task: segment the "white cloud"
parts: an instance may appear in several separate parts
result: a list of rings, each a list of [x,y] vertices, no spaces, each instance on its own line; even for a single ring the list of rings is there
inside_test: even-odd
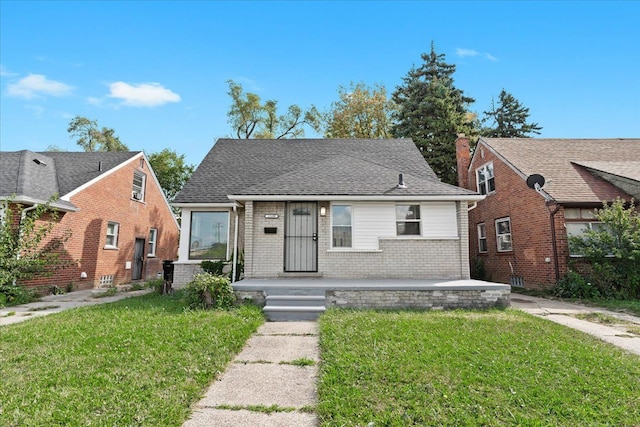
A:
[[[73,88],[72,87],[61,82],[47,79],[44,75],[36,74],[30,74],[30,75],[21,79],[17,83],[7,84],[8,95],[27,98],[30,99],[40,95],[63,96],[70,94]]]
[[[110,83],[110,92],[109,97],[122,99],[124,105],[139,107],[153,107],[162,105],[171,102],[179,102],[181,99],[179,95],[164,87],[158,83],[151,83],[129,84],[122,82]]]
[[[0,76],[5,77],[9,77],[16,76],[19,74],[15,73],[14,73],[8,70],[4,65],[0,64]]]
[[[481,56],[492,61],[497,61],[498,59],[494,56],[488,53],[484,53],[471,49],[460,48],[456,48],[456,54],[460,57],[466,57],[471,56],[469,57]]]

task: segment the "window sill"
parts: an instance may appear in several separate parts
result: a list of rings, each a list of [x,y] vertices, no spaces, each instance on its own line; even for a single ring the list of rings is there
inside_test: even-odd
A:
[[[146,204],[146,201],[144,200],[139,200],[132,197],[131,196],[130,200],[138,203],[145,204]]]
[[[105,245],[103,248],[103,249],[108,250],[116,250],[120,249],[116,246]]]
[[[147,258],[156,258],[156,255],[154,254],[147,254]]]
[[[383,251],[384,250],[378,249],[373,249],[341,248],[332,248],[327,250],[328,253],[382,253]]]
[[[406,236],[384,237],[378,238],[381,240],[460,240],[459,236],[426,236],[408,235]]]

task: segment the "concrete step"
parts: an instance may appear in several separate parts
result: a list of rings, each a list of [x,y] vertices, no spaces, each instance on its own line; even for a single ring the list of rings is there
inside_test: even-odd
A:
[[[316,320],[319,315],[325,311],[325,306],[281,306],[267,305],[262,309],[269,321],[293,321]]]
[[[325,305],[325,295],[267,295],[266,299],[266,306],[276,306],[295,307],[302,306],[317,307],[315,306],[324,307]]]

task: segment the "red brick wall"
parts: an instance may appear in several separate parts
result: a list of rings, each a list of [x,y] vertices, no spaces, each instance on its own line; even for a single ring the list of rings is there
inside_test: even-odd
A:
[[[65,252],[64,256],[73,261],[71,266],[56,273],[54,277],[44,278],[29,282],[29,286],[47,286],[56,285],[63,288],[72,283],[75,289],[98,287],[101,275],[114,275],[114,285],[132,282],[132,269],[126,269],[126,261],[133,261],[135,238],[145,239],[143,278],[154,279],[162,272],[162,260],[177,260],[178,238],[178,229],[171,212],[164,201],[161,190],[155,183],[147,164],[141,165],[141,159],[136,158],[117,170],[105,176],[100,180],[71,197],[71,202],[81,210],[64,214],[55,230],[56,235],[67,229],[72,229],[72,236],[64,245]],[[144,202],[131,199],[133,176],[134,170],[139,170],[147,174]],[[107,224],[110,221],[119,223],[119,228],[117,249],[105,249]],[[156,253],[156,257],[148,257],[148,240],[150,228],[157,228],[158,232]],[[87,274],[86,280],[79,277],[83,271]]]
[[[472,264],[474,259],[483,260],[490,280],[508,284],[512,275],[523,278],[525,287],[533,288],[544,287],[555,283],[555,275],[549,211],[542,196],[527,187],[525,179],[505,164],[487,148],[479,145],[476,154],[472,160],[468,175],[469,189],[476,190],[476,169],[489,162],[493,162],[496,191],[478,203],[477,207],[469,212],[470,242],[470,256]],[[513,250],[509,252],[497,252],[495,220],[509,216],[511,220],[512,246]],[[477,224],[485,222],[488,252],[484,254],[479,254],[478,245]],[[561,211],[556,216],[556,232],[558,237],[565,236]],[[561,242],[558,246],[559,261],[565,259],[566,249]]]

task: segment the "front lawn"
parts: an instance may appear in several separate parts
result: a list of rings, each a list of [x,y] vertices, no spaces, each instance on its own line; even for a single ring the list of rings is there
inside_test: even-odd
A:
[[[76,426],[180,426],[191,413],[190,406],[199,399],[207,386],[225,367],[263,321],[261,310],[255,307],[242,307],[229,311],[187,311],[178,296],[161,296],[155,294],[125,299],[115,303],[72,310],[0,328],[0,426],[38,426],[53,425]]]
[[[330,310],[320,318],[321,358],[318,413],[323,426],[506,426],[592,426],[596,425],[637,426],[640,419],[640,358],[575,330],[514,310],[482,312],[386,312]]]

